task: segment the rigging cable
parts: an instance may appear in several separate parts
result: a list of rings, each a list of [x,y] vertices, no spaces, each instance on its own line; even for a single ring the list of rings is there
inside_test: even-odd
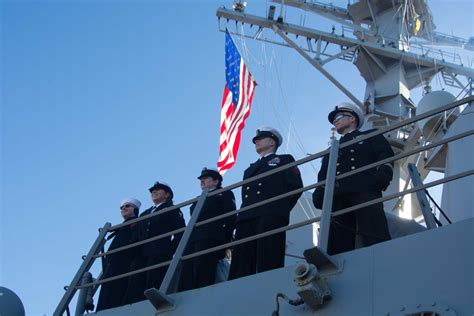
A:
[[[403,4],[402,21],[400,25],[399,34],[399,41],[401,40],[403,44],[403,49],[405,48],[405,44],[404,46],[405,40],[405,32],[409,29],[406,27],[407,21],[407,15],[408,7],[408,3],[405,1]],[[408,34],[407,37],[408,39]]]
[[[435,47],[435,44],[433,35],[434,29],[434,25],[432,24],[432,20],[430,17],[428,20],[427,18],[428,28],[429,32],[427,32],[428,36],[428,40],[431,45],[431,47]],[[435,74],[436,81],[439,87],[443,87],[440,77],[441,75],[437,65],[437,59],[434,53],[433,54],[433,60],[436,76]],[[429,10],[429,15],[427,16],[431,17],[432,15],[431,10],[430,12],[429,7],[426,8]]]
[[[278,68],[276,61],[275,63],[275,69],[277,77],[278,85],[281,98],[283,104],[287,113],[289,121],[289,126],[285,123],[283,119],[279,116],[278,112],[275,107],[274,103],[272,103],[275,116],[279,119],[280,122],[279,125],[284,125],[284,129],[288,131],[288,136],[290,135],[292,128],[294,132],[294,137],[296,144],[300,151],[306,154],[306,149],[305,149],[302,141],[298,134],[296,129],[291,127],[294,125],[291,118],[291,112],[284,96],[282,87],[280,74]],[[313,209],[310,205],[309,208],[313,216],[314,217],[309,216],[306,209],[301,202],[298,202],[308,219],[316,217]],[[314,172],[317,173],[316,169],[313,164],[313,162],[309,162],[310,165]],[[273,57],[276,59],[275,53],[273,49]],[[290,142],[288,140],[287,149],[290,145]],[[298,69],[299,71],[299,66]]]
[[[291,116],[291,112],[289,109],[288,104],[283,93],[283,90],[281,80],[280,73],[278,69],[277,63],[275,63],[275,69],[277,77],[278,86],[282,102],[284,106],[287,113],[290,124],[295,125],[292,122]],[[297,145],[303,154],[307,152],[300,137],[299,136],[297,131],[294,127],[293,129],[294,133],[294,138]],[[285,129],[289,131],[291,127],[287,125],[284,121],[278,114],[275,107],[274,108],[274,112],[278,119],[280,119],[284,125]],[[312,162],[310,162],[310,165],[316,173],[316,170]]]
[[[275,67],[280,90],[280,94],[281,96],[290,121],[290,127],[286,124],[282,118],[278,114],[275,107],[275,102],[271,102],[276,117],[280,122],[277,124],[284,127],[282,130],[288,130],[288,137],[290,138],[292,122],[291,117],[291,113],[284,98],[282,91],[281,83],[277,67],[277,63],[275,62]],[[265,63],[260,62],[256,57],[252,55],[245,42],[244,30],[242,25],[241,30],[240,37],[243,54],[249,61],[251,57],[260,67],[261,65],[264,69],[264,73],[266,74],[267,69],[266,65],[267,65],[266,53],[265,56]],[[305,215],[307,219],[310,219],[316,217],[316,215],[311,207],[309,207],[310,213],[302,203],[298,201],[299,204]],[[294,133],[294,137],[298,147],[304,153],[306,152],[300,138],[299,137],[296,130],[293,128]],[[270,68],[272,65],[275,57],[273,49],[273,53],[270,60]],[[266,77],[264,77],[264,92],[266,92],[267,83],[266,81]],[[310,164],[313,169],[315,173],[316,171],[315,167],[310,163]],[[289,146],[291,142],[287,141],[287,146]],[[311,213],[313,216],[308,215]],[[265,45],[262,46],[265,47]]]
[[[248,48],[245,41],[245,37],[243,25],[241,25],[240,39],[243,53],[247,60],[253,59],[258,65],[264,67],[264,73],[266,76],[266,69],[267,59],[264,64],[255,57]],[[283,104],[289,118],[290,123],[292,123],[291,112],[286,101],[282,91],[283,91],[279,72],[278,67],[275,61],[275,68],[279,89]],[[296,129],[293,128],[295,136],[294,138],[299,148],[304,155],[308,151],[306,151],[300,137],[299,136]],[[277,119],[281,121],[282,125],[284,125],[284,129],[289,130],[292,126],[289,127],[279,115],[274,105],[274,102],[272,102],[274,112]],[[273,52],[272,57],[270,60],[270,66],[271,68],[272,61],[276,58],[274,49]],[[266,92],[266,78],[264,78],[264,92]],[[316,173],[316,170],[311,162],[310,165]],[[265,52],[265,45],[262,46]],[[264,55],[266,59],[266,54],[264,54]]]
[[[437,203],[430,194],[428,190],[426,189],[425,188],[425,193],[434,204],[443,216],[446,219],[449,224],[452,224],[451,220],[450,220],[446,214]]]
[[[288,105],[282,92],[282,86],[278,68],[276,61],[274,64],[278,82],[280,94],[282,99],[282,102],[285,107],[285,109],[289,118],[290,123],[292,123],[291,116],[291,112],[289,109]],[[267,60],[265,60],[265,64],[263,64],[254,56],[251,53],[247,46],[246,46],[244,37],[241,37],[243,51],[247,57],[252,57],[253,60],[257,61],[258,65],[263,67],[266,70],[267,70],[266,64],[268,64]],[[295,136],[294,137],[300,150],[304,153],[306,152],[303,145],[301,140],[296,130],[293,128]],[[278,113],[277,109],[274,106],[274,102],[271,102],[273,105],[276,118],[280,121],[284,128],[284,129],[289,131],[289,127],[284,121]],[[273,53],[269,63],[271,67],[276,57],[273,49]],[[265,77],[264,87],[266,88],[267,86]],[[263,45],[264,49],[265,52],[265,45]],[[266,54],[264,54],[264,55],[266,59]]]
[[[240,37],[240,41],[242,49],[242,53],[247,61],[255,64],[263,68],[264,76],[264,80],[263,84],[259,84],[259,86],[263,86],[263,105],[261,109],[262,113],[263,118],[264,117],[265,111],[266,98],[267,90],[267,84],[266,77],[267,69],[265,65],[267,64],[266,55],[264,46],[263,44],[263,48],[264,62],[263,63],[251,53],[250,49],[247,47],[245,39],[245,33],[244,28],[242,23],[241,28]]]
[[[264,72],[263,77],[264,75],[263,99],[262,114],[262,118],[264,121],[265,117],[265,109],[267,90],[267,84],[266,86],[267,78],[267,67],[264,67]],[[266,47],[264,43],[262,41],[262,51],[264,58],[264,62],[265,66],[267,64]]]

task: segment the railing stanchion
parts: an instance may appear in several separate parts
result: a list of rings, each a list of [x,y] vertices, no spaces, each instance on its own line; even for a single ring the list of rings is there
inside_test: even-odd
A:
[[[320,230],[318,238],[318,247],[325,252],[327,252],[329,234],[329,230],[331,218],[332,211],[333,197],[335,182],[336,170],[336,165],[338,156],[339,146],[339,141],[334,138],[331,143],[331,149],[330,151],[328,168],[326,176],[326,182],[324,191],[323,206],[320,224]]]
[[[175,284],[179,279],[177,272],[181,262],[181,260],[193,230],[208,194],[208,189],[204,189],[193,211],[193,213],[188,223],[175,253],[164,278],[159,290],[155,288],[149,289],[145,291],[145,295],[152,304],[157,310],[171,308],[174,306],[174,302],[166,295],[172,293],[173,293],[176,288]]]
[[[87,288],[82,288],[79,290],[79,294],[76,305],[75,316],[82,316],[85,312],[86,310],[90,310],[94,308],[92,300],[92,295],[93,288],[89,287],[85,287]],[[87,271],[88,272],[85,272],[81,280],[81,285],[93,282],[93,278],[91,273]]]
[[[101,229],[97,238],[84,260],[70,284],[66,292],[63,296],[60,302],[52,315],[56,316],[60,316],[63,314],[71,300],[77,290],[76,286],[80,283],[85,272],[89,271],[89,270],[93,263],[93,256],[102,248],[105,243],[105,237],[111,227],[111,223],[107,222],[102,229]]]
[[[315,265],[320,273],[328,273],[342,270],[342,265],[339,265],[328,255],[327,250],[331,218],[332,214],[332,209],[334,188],[335,184],[336,170],[339,148],[339,141],[333,136],[329,155],[328,169],[326,175],[326,181],[324,190],[323,207],[320,222],[320,228],[318,238],[318,246],[304,251],[304,256],[307,262]]]

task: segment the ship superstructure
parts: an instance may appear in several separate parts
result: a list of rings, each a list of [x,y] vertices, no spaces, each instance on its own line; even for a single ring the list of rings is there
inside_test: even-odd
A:
[[[428,101],[415,105],[411,97],[411,91],[419,87],[423,88],[425,94],[431,93],[431,82],[436,75],[441,76],[445,85],[454,89],[460,97],[471,95],[473,73],[472,60],[460,54],[441,50],[438,45],[455,45],[473,51],[473,38],[467,40],[437,32],[427,1],[356,1],[344,8],[317,1],[290,0],[282,2],[274,1],[275,5],[270,5],[266,17],[248,14],[243,1],[237,1],[233,9],[219,8],[216,13],[220,22],[220,29],[234,29],[236,34],[247,37],[292,48],[312,66],[319,71],[349,99],[363,109],[367,116],[366,129],[383,127],[427,111],[454,100],[454,96],[447,95],[427,97]],[[455,110],[444,118],[438,117],[415,124],[406,126],[387,135],[395,151],[399,152],[416,145],[419,140],[428,142],[435,138],[440,138],[460,111]],[[324,66],[336,60],[342,60],[355,64],[366,84],[364,97],[360,100],[338,80],[338,76],[329,72]],[[294,7],[330,19],[339,25],[328,32],[285,21],[286,6]],[[389,192],[396,192],[410,186],[408,163],[415,163],[424,180],[429,169],[424,166],[426,160],[419,157],[412,157],[396,162],[394,180],[389,188]],[[416,217],[422,214],[416,201],[408,199],[404,201],[393,201],[385,205],[387,209],[406,214],[410,217]],[[236,21],[239,26],[235,26],[227,21]],[[434,103],[429,101],[433,100],[442,99]],[[243,27],[247,28],[244,34]]]

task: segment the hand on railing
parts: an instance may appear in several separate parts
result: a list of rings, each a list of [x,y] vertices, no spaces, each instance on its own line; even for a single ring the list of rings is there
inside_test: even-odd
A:
[[[313,202],[314,206],[318,209],[322,209],[323,205],[324,193],[324,189],[322,185],[321,187],[317,187],[313,193],[312,199],[313,197]]]
[[[377,171],[375,179],[376,183],[378,189],[385,191],[389,185],[391,180],[392,180],[393,175],[392,177],[393,172],[391,170],[387,170],[390,168],[387,166],[381,166]]]

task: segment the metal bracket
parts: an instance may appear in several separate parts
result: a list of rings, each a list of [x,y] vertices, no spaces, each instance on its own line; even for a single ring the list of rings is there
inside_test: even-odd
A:
[[[318,247],[307,249],[304,252],[304,256],[307,262],[315,265],[321,275],[332,274],[337,272],[341,272],[343,266],[342,264],[340,268],[337,264],[327,253]]]
[[[436,228],[436,224],[434,220],[431,207],[427,198],[424,190],[416,191],[416,196],[418,200],[427,228],[430,229]],[[417,187],[423,185],[423,183],[421,179],[417,168],[415,164],[409,162],[408,167],[409,174],[412,180],[413,187]]]
[[[171,310],[175,308],[175,304],[173,299],[172,299],[168,296],[160,292],[158,289],[154,288],[150,288],[150,289],[145,290],[144,294],[145,296],[155,308],[157,312],[158,313],[159,313]]]

